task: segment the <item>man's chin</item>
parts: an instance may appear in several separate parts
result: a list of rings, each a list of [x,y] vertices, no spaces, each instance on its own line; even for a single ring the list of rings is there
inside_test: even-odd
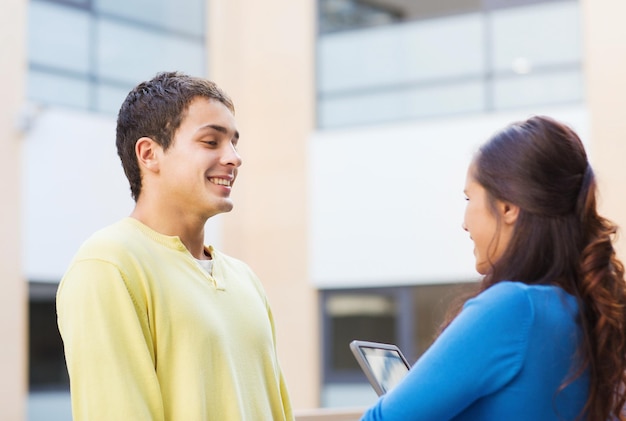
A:
[[[214,207],[209,214],[209,218],[216,215],[231,212],[234,207],[234,206],[232,202],[225,202],[221,204],[219,205],[221,206]]]

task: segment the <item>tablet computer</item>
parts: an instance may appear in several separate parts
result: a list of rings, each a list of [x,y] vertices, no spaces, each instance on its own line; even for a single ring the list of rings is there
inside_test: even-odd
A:
[[[396,345],[355,340],[350,343],[350,347],[356,359],[375,391],[380,396],[392,389],[409,371],[410,365]]]

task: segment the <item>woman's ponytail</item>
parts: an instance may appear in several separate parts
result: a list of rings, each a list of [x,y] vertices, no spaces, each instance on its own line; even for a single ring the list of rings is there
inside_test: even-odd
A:
[[[590,372],[590,395],[585,407],[585,412],[589,420],[625,419],[621,412],[626,401],[623,386],[626,382],[626,305],[626,285],[624,281],[624,267],[617,258],[613,245],[613,240],[617,232],[617,226],[599,215],[596,210],[596,181],[591,167],[587,166],[581,185],[576,212],[580,219],[583,231],[583,247],[580,258],[580,270],[578,290],[582,306],[585,341],[584,365],[580,369],[588,368]]]

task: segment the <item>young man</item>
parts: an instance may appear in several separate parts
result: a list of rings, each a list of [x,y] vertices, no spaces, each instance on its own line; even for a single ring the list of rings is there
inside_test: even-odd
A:
[[[233,209],[230,193],[242,161],[236,149],[238,138],[232,101],[212,82],[178,73],[162,73],[131,91],[120,109],[117,126],[117,147],[136,205],[130,216],[96,233],[82,245],[60,284],[57,297],[58,324],[63,339],[70,380],[74,420],[192,421],[215,420],[292,420],[293,416],[284,380],[277,360],[273,319],[261,283],[247,265],[204,244],[204,226],[208,218]]]

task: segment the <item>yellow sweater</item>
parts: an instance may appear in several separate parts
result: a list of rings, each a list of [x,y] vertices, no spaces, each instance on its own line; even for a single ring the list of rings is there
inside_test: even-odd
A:
[[[119,421],[292,420],[293,416],[284,380],[277,360],[273,319],[261,283],[248,266],[209,247],[213,260],[212,276],[203,270],[178,238],[159,234],[133,218],[127,218],[96,233],[83,244],[60,284],[57,296],[58,325],[63,339],[71,386],[73,416],[75,421]]]

